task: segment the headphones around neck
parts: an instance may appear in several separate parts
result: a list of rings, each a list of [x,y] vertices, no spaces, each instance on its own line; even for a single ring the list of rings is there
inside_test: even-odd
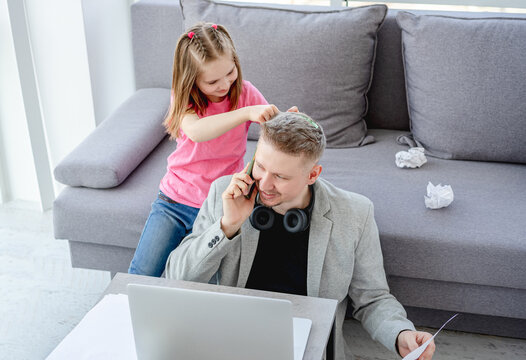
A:
[[[285,214],[283,220],[283,224],[286,231],[290,233],[296,233],[304,231],[310,226],[310,219],[315,199],[314,187],[310,184],[309,188],[311,193],[311,198],[308,206],[304,209],[293,208],[288,210]],[[260,204],[260,205],[255,206],[249,218],[251,225],[256,229],[260,231],[267,230],[273,226],[275,218],[275,213],[273,209]],[[259,203],[259,192],[256,197],[256,203]]]

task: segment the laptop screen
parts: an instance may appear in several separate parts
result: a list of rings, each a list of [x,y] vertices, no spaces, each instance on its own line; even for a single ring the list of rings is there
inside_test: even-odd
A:
[[[248,359],[261,360],[265,359],[286,360],[294,359],[294,340],[292,310],[292,303],[287,300],[176,288],[128,284],[128,295],[137,355],[139,360],[145,359],[154,360],[168,359],[201,360],[205,359],[224,360]],[[308,324],[307,337],[303,336],[305,344],[310,330],[310,323],[302,322],[303,327]],[[305,345],[302,346],[300,360],[302,357]]]

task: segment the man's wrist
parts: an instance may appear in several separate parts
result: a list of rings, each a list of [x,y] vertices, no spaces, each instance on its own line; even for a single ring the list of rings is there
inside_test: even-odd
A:
[[[395,345],[396,350],[399,356],[402,357],[402,355],[400,354],[398,342],[399,342],[399,338],[402,333],[406,331],[413,331],[410,329],[403,329],[405,330],[401,330],[398,334],[396,338]]]
[[[232,225],[224,224],[224,218],[222,217],[220,221],[220,225],[221,229],[227,238],[231,239],[232,238],[236,235],[239,230],[240,227],[235,225]]]

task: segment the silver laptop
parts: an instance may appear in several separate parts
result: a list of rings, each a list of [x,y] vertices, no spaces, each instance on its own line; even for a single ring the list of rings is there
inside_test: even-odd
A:
[[[138,360],[163,360],[167,359],[196,360],[212,359],[216,360],[261,359],[285,360],[302,359],[312,322],[308,319],[292,318],[292,302],[285,300],[203,291],[132,284],[128,284],[128,296],[137,356]]]

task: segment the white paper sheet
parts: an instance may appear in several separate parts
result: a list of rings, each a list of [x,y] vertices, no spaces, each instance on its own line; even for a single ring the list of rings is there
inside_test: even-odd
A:
[[[137,358],[127,295],[121,294],[115,295],[111,294],[105,296],[100,302],[91,309],[81,321],[64,339],[45,360],[105,360],[109,359],[116,360],[136,360]],[[299,318],[293,318],[294,334],[294,360],[301,360],[304,354],[312,323],[311,319]]]
[[[47,360],[69,360],[73,359],[84,360],[105,360],[109,359],[120,360],[137,360],[127,295],[121,294],[116,295],[110,294],[104,297],[101,301],[90,310],[77,326],[73,329],[47,358]]]
[[[425,164],[427,161],[424,148],[420,147],[413,147],[406,151],[400,151],[395,154],[395,163],[397,167],[402,168],[418,168]]]
[[[427,194],[424,198],[426,207],[430,209],[438,209],[446,207],[450,205],[454,199],[454,194],[452,189],[450,185],[444,185],[439,184],[435,186],[430,182],[428,182],[427,189]]]
[[[293,317],[293,326],[294,348],[294,360],[302,360],[303,358],[310,331],[312,324],[312,320],[304,318],[299,318]]]
[[[402,360],[415,360],[424,352],[427,347],[431,342],[445,326],[447,324],[459,314],[455,314],[441,326],[441,328],[427,341],[421,345],[421,346],[414,350],[403,358]]]

